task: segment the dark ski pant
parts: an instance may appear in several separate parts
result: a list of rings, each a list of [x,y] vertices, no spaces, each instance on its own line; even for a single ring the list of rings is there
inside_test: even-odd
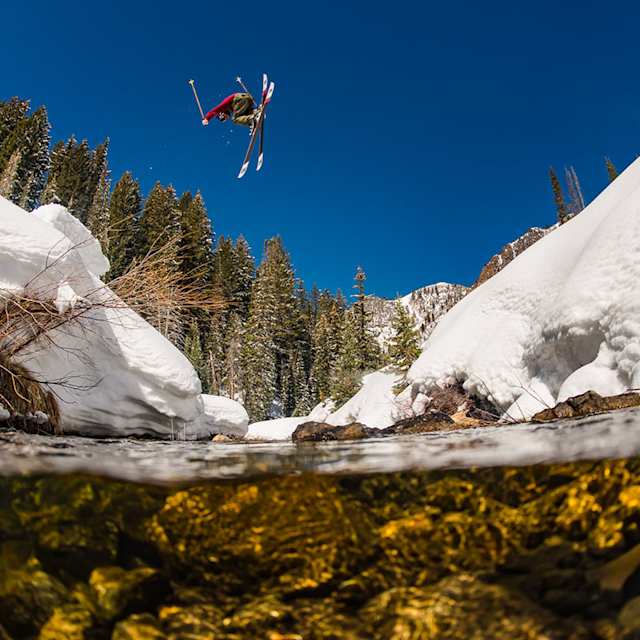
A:
[[[250,126],[253,122],[253,113],[254,115],[253,101],[250,95],[246,93],[239,93],[234,96],[232,107],[232,119],[235,124]]]

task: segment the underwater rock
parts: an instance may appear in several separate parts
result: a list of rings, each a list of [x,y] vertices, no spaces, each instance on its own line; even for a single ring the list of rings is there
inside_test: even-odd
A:
[[[532,416],[531,422],[544,422],[564,418],[579,417],[621,409],[640,406],[640,393],[627,393],[604,397],[593,391],[588,391],[580,395],[569,398],[553,407],[539,412]]]
[[[186,640],[190,639],[217,640],[222,637],[223,623],[224,616],[221,611],[213,605],[195,605],[190,607],[165,606],[161,608],[158,616],[166,637]]]
[[[60,607],[69,600],[69,593],[65,586],[55,578],[41,570],[40,564],[33,560],[21,569],[0,570],[0,621],[12,636],[23,637],[28,637],[38,630],[49,618],[56,607]]]
[[[97,606],[99,615],[102,619],[111,620],[121,617],[124,613],[149,608],[169,591],[168,585],[155,568],[143,567],[128,571],[115,566],[96,568],[91,574],[89,581],[94,600]]]
[[[473,640],[482,640],[490,638],[507,638],[514,640],[587,640],[591,635],[577,622],[565,622],[546,611],[520,594],[499,585],[487,584],[471,574],[462,573],[444,579],[432,586],[424,588],[413,587],[392,589],[381,594],[365,607],[363,616],[370,630],[370,638],[389,640],[421,640],[427,638],[439,638]]]
[[[55,609],[51,617],[42,628],[37,640],[88,640],[91,636],[86,633],[91,631],[94,625],[93,617],[87,609],[77,605],[69,605]]]
[[[167,565],[176,570],[187,571],[206,585],[215,585],[217,591],[267,589],[270,585],[285,594],[313,590],[349,574],[353,564],[362,561],[364,550],[368,550],[372,527],[361,506],[342,495],[337,485],[329,479],[317,477],[310,481],[284,477],[277,481],[236,485],[206,485],[175,492],[168,497],[164,507],[148,523],[148,536],[153,540]]]
[[[148,613],[142,614],[135,614],[117,623],[110,640],[165,640],[167,637],[164,633],[157,619],[152,615]]]

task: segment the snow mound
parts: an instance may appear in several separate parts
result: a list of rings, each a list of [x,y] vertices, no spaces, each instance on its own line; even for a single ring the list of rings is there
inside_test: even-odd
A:
[[[399,409],[393,387],[402,381],[402,375],[388,369],[383,370],[368,374],[363,377],[362,386],[357,393],[337,410],[326,418],[327,423],[338,426],[358,422],[370,427],[383,428],[390,426],[397,421],[396,416]]]
[[[409,371],[412,388],[400,397],[400,402],[411,402],[414,413],[422,412],[432,387],[462,380],[466,390],[488,399],[514,418],[528,417],[541,408],[590,389],[607,396],[640,386],[640,210],[640,159],[636,161],[576,217],[539,240],[488,281],[470,293],[443,318],[424,346],[422,354]]]
[[[281,418],[257,422],[249,425],[245,438],[249,440],[289,440],[295,430],[300,424],[310,421],[309,415],[302,417],[297,417]]]
[[[139,316],[121,302],[98,278],[109,266],[98,245],[86,229],[62,207],[54,204],[29,213],[0,197],[0,291],[11,293],[26,293],[55,303],[60,314],[81,304],[88,308],[77,321],[67,322],[51,333],[52,342],[38,345],[31,351],[20,354],[20,361],[39,380],[44,381],[59,398],[62,426],[65,432],[96,436],[150,435],[160,437],[195,437],[203,431],[202,419],[211,426],[217,421],[240,428],[240,410],[236,407],[209,404],[209,416],[201,419],[204,408],[200,382],[191,364],[174,346]]]
[[[201,396],[204,408],[204,413],[197,421],[197,432],[198,437],[209,437],[215,434],[219,434],[239,436],[244,436],[247,432],[249,421],[249,417],[246,411],[242,405],[236,401],[225,397],[204,394]]]
[[[63,206],[55,204],[50,204],[39,207],[32,213],[50,224],[68,239],[82,259],[88,271],[99,277],[105,274],[110,268],[108,259],[103,254],[99,242],[94,238],[89,230]]]

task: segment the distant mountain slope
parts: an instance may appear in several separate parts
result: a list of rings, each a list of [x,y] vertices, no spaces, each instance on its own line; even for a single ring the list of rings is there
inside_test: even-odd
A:
[[[442,282],[420,288],[402,297],[400,301],[414,318],[423,340],[426,340],[435,327],[439,319],[452,307],[465,296],[469,289],[461,285]],[[384,347],[393,335],[391,325],[396,301],[374,296],[367,296],[365,303],[370,316],[369,328],[380,345]]]

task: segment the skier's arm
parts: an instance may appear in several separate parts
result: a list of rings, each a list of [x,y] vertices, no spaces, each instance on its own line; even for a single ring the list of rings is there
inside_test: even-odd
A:
[[[232,94],[226,98],[219,104],[212,109],[206,114],[205,119],[207,122],[217,116],[221,113],[225,113],[230,110],[235,94]]]

